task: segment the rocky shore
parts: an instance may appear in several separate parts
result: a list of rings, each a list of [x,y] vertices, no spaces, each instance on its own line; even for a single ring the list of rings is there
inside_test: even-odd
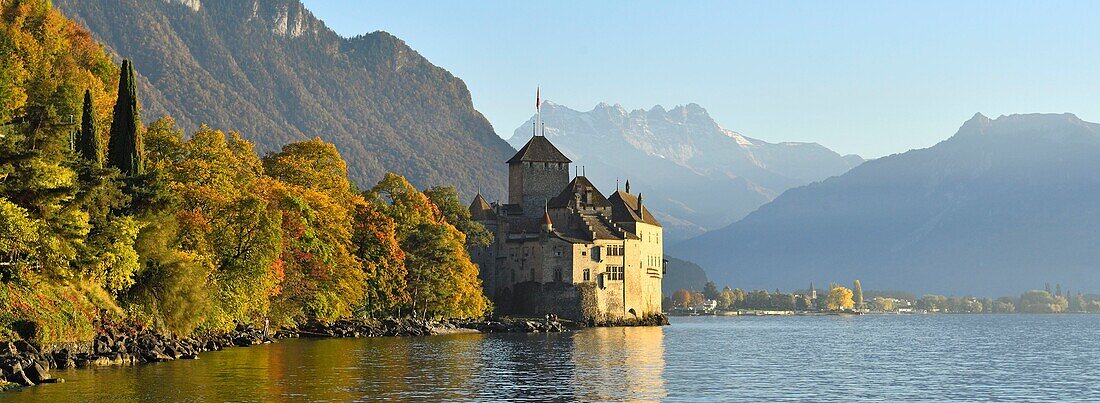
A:
[[[331,323],[312,321],[293,329],[283,328],[266,334],[262,329],[242,324],[230,332],[219,335],[179,338],[144,329],[130,328],[107,328],[90,342],[38,346],[24,340],[0,342],[0,391],[15,387],[65,382],[50,375],[50,370],[101,366],[130,365],[186,359],[198,359],[201,352],[271,343],[283,338],[314,337],[326,338],[408,336],[423,336],[462,333],[518,333],[563,332],[582,328],[586,325],[575,322],[519,319],[463,320],[432,320],[411,318],[337,320]],[[588,323],[587,326],[659,326],[669,324],[663,315],[610,323]]]

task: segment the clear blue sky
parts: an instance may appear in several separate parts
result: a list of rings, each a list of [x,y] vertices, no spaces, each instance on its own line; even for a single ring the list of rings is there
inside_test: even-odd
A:
[[[1085,120],[1100,121],[1100,2],[860,1],[829,2],[723,1],[375,1],[303,0],[309,9],[344,37],[381,30],[395,34],[433,62],[463,79],[471,90],[476,108],[487,116],[500,136],[507,137],[532,114],[535,85],[542,86],[544,98],[582,111],[600,102],[617,103],[629,109],[699,103],[724,127],[767,141],[814,141],[840,152],[875,157],[930,146],[950,135],[977,111],[993,117],[1003,114],[1038,112],[1073,112]]]

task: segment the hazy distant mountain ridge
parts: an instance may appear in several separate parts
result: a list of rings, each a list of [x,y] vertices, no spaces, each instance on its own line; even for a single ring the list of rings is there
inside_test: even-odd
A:
[[[631,180],[637,192],[645,194],[669,232],[670,240],[683,239],[732,222],[767,202],[786,189],[841,174],[863,160],[857,156],[845,157],[815,143],[770,143],[747,137],[722,127],[699,105],[691,104],[666,110],[659,105],[647,110],[628,111],[618,105],[600,104],[590,111],[581,112],[548,101],[543,104],[542,113],[546,136],[579,166],[585,166],[587,175],[600,187],[614,186],[615,179]],[[534,117],[516,130],[509,141],[515,147],[521,147],[532,135]]]
[[[979,114],[965,123],[954,136],[932,147],[872,160],[839,177],[791,190],[735,224],[674,246],[670,252],[702,265],[714,279],[751,287],[792,287],[810,282],[862,280],[865,287],[957,294],[1003,295],[1039,287],[1046,282],[1069,284],[1082,291],[1100,291],[1100,247],[1100,159],[1100,125],[1083,121],[1071,114],[1038,114],[1003,116],[993,121]]]
[[[350,176],[362,186],[372,185],[386,170],[403,174],[419,187],[437,184],[453,184],[469,194],[480,184],[487,191],[504,193],[504,161],[515,151],[493,132],[490,123],[472,107],[470,93],[462,81],[426,60],[401,40],[382,31],[351,38],[341,38],[296,0],[207,1],[193,0],[55,0],[55,5],[67,16],[86,26],[95,37],[121,56],[134,60],[145,121],[169,114],[190,131],[205,122],[213,127],[239,131],[266,152],[285,143],[318,136],[337,145],[349,165]]]

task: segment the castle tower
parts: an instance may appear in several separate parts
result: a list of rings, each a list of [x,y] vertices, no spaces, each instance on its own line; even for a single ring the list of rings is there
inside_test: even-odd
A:
[[[536,135],[507,162],[509,169],[509,189],[508,204],[521,205],[524,216],[539,217],[538,213],[543,211],[546,202],[559,194],[569,184],[569,165],[572,161],[562,153],[545,137]]]

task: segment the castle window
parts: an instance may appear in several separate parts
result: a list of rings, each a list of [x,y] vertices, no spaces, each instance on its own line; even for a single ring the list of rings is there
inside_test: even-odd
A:
[[[607,256],[623,256],[624,252],[624,249],[622,245],[607,245]]]
[[[595,261],[600,261],[600,246],[594,246],[592,249],[592,260]]]
[[[606,268],[608,280],[615,280],[622,281],[624,276],[623,266],[612,266],[610,265]]]
[[[563,278],[562,273],[563,272],[559,269],[555,271],[554,280],[556,282],[561,282]]]
[[[591,277],[591,273],[589,269],[584,269],[583,272],[583,281],[586,282],[590,281]]]

